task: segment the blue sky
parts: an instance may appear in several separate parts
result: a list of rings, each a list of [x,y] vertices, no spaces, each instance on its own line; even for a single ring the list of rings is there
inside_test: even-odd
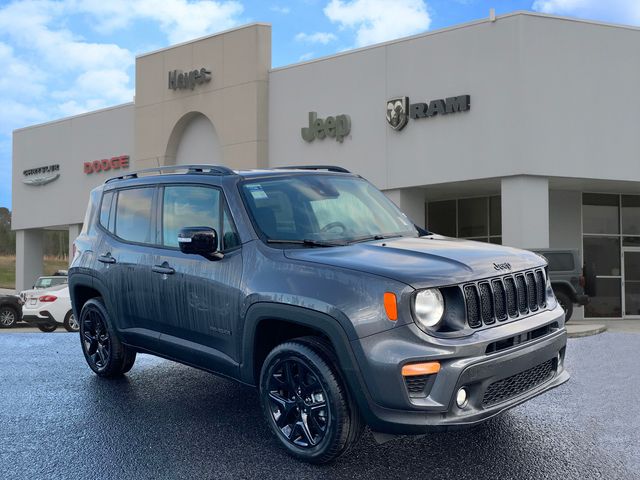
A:
[[[487,17],[491,6],[500,14],[522,9],[640,26],[640,0],[295,0],[27,0],[23,1],[0,1],[0,165],[0,206],[11,207],[11,133],[14,129],[130,101],[134,91],[135,55],[255,21],[272,23],[272,62],[275,67],[332,54],[341,51]]]

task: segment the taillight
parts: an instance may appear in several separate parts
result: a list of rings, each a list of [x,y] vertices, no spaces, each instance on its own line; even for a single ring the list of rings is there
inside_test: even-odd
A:
[[[53,295],[44,295],[39,297],[39,301],[42,302],[52,302],[56,300],[57,300],[57,296]]]
[[[581,275],[579,278],[579,283],[582,288],[584,288],[586,283],[586,281],[584,275]]]

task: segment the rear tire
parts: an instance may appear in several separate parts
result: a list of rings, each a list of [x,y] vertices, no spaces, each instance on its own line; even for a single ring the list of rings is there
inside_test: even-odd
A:
[[[565,322],[569,321],[572,315],[573,311],[573,303],[571,299],[565,292],[559,291],[555,295],[558,302],[565,311]]]
[[[58,328],[57,324],[41,324],[43,325],[38,325],[37,328],[41,331],[45,333],[49,333],[53,332]]]
[[[65,329],[69,332],[79,332],[80,328],[79,323],[77,322],[73,313],[73,311],[69,311],[66,315],[63,324]]]
[[[117,335],[112,322],[103,301],[99,298],[94,298],[87,301],[82,308],[79,321],[81,346],[88,365],[98,376],[109,378],[121,376],[132,368],[136,358],[136,352],[132,349],[121,343]]]
[[[346,452],[357,441],[362,431],[363,425],[358,410],[352,403],[339,373],[338,365],[333,356],[320,340],[313,337],[304,337],[281,344],[274,348],[265,359],[260,376],[260,400],[266,420],[279,442],[291,456],[306,462],[320,464],[331,462]]]
[[[9,306],[0,307],[0,328],[11,328],[17,323],[19,316],[18,312],[13,308]]]

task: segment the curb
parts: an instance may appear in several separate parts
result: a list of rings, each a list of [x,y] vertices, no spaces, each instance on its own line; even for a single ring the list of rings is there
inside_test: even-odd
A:
[[[567,324],[566,326],[569,339],[570,338],[578,338],[590,336],[599,334],[604,332],[608,329],[606,325],[598,324],[588,325],[590,324]]]

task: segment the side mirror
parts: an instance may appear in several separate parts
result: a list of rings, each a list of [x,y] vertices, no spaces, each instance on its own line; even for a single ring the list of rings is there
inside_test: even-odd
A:
[[[194,227],[186,227],[180,230],[178,234],[178,244],[181,251],[186,254],[196,254],[208,257],[213,256],[218,251],[218,238],[216,230],[209,227],[198,226]]]

